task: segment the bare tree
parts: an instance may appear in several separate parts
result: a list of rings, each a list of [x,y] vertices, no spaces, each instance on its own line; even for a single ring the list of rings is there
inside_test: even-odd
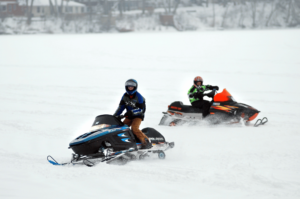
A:
[[[52,2],[52,0],[49,0],[50,9],[51,15],[55,14],[55,11],[54,6]]]
[[[298,1],[293,0],[295,1],[293,1],[292,10],[292,19],[289,25],[290,26],[295,26],[300,24],[300,13],[299,15],[300,7],[300,2]]]
[[[118,7],[119,9],[120,17],[123,17],[124,4],[124,0],[119,0]]]
[[[26,5],[25,16],[28,16],[28,0],[26,0]]]
[[[211,0],[213,12],[213,18],[212,27],[215,27],[215,4],[214,0]],[[207,2],[208,2],[208,1],[207,0]],[[208,6],[208,3],[207,4]]]
[[[32,16],[32,11],[34,0],[31,0],[30,8],[28,12],[27,19],[27,25],[30,25],[31,24]]]
[[[257,5],[257,0],[251,0],[250,2],[252,14],[252,26],[253,28],[256,27],[256,19]]]
[[[263,1],[263,5],[260,13],[259,18],[261,21],[264,21],[265,12],[265,8],[267,3],[267,1]]]
[[[287,11],[288,9],[287,13],[288,11],[286,19],[286,24],[289,24],[289,20],[291,15],[292,5],[292,0],[288,0],[288,6]]]
[[[226,4],[226,6],[223,16],[223,18],[221,26],[222,27],[226,26],[225,25],[225,21],[227,17],[227,13],[230,6],[229,4]]]
[[[58,7],[57,0],[54,0],[55,4],[55,17],[57,18],[59,15]]]
[[[165,10],[165,13],[168,13],[168,11],[167,7],[165,3],[165,0],[164,2],[163,0],[162,5]]]
[[[180,0],[175,0],[175,5],[173,10],[173,14],[175,14],[177,10],[179,3],[180,5]]]
[[[61,3],[59,11],[60,11],[60,16],[64,15],[63,14],[64,3],[63,5],[64,0],[61,0]]]
[[[276,0],[273,0],[271,4],[271,10],[266,22],[265,26],[268,27],[270,21],[273,15],[276,11]]]
[[[240,16],[238,24],[238,26],[243,27],[244,27],[243,22],[245,17],[244,14],[244,8],[243,10],[244,6],[244,3],[243,5],[244,1],[242,0],[241,0],[240,9]]]
[[[175,14],[179,5],[181,2],[181,0],[163,0],[163,4],[162,4],[164,8],[166,13],[169,14]],[[173,7],[173,11],[172,9]]]
[[[145,14],[146,0],[142,0],[142,14]]]

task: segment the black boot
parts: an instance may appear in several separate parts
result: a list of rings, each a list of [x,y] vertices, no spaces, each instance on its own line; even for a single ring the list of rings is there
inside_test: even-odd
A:
[[[145,138],[145,142],[143,143],[142,144],[141,150],[142,149],[148,149],[152,148],[152,144],[150,143],[148,139]]]

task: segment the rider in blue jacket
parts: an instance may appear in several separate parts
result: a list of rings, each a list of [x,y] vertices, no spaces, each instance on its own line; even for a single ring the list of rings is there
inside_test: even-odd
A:
[[[139,128],[139,127],[141,123],[144,119],[145,112],[146,110],[145,99],[137,90],[138,85],[137,81],[133,79],[130,79],[125,82],[125,87],[126,91],[122,97],[121,102],[120,100],[119,106],[114,114],[117,118],[121,115],[124,110],[126,109],[126,111],[125,115],[126,119],[122,122],[125,124],[129,126],[130,127],[131,126],[132,131],[136,136],[142,143],[142,148],[151,148],[152,146],[149,139]]]

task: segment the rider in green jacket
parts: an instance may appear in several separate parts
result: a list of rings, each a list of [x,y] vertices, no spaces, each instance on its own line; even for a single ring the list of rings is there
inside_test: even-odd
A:
[[[216,89],[214,90],[219,90],[219,86],[203,85],[203,80],[200,76],[196,76],[194,80],[194,85],[189,89],[188,94],[189,99],[193,107],[199,108],[203,110],[202,115],[203,113],[203,117],[205,117],[209,114],[209,110],[211,106],[211,102],[204,100],[203,99],[204,96],[212,97],[214,97],[207,94],[204,94],[205,91],[211,90]]]

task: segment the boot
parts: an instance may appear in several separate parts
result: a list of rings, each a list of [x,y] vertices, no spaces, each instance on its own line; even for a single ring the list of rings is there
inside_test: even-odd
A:
[[[142,146],[141,149],[149,149],[153,147],[152,145],[146,137],[144,142],[142,142]]]

